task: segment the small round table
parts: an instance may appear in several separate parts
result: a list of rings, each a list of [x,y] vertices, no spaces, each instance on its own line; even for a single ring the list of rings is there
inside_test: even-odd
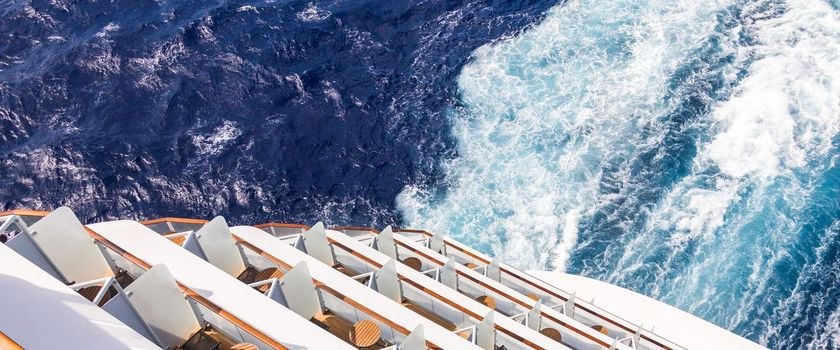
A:
[[[363,320],[355,323],[349,335],[351,340],[355,346],[362,348],[370,347],[378,342],[381,336],[381,330],[377,324],[370,320]]]
[[[259,349],[256,345],[249,343],[238,343],[230,347],[230,350],[259,350]]]
[[[273,278],[280,278],[284,276],[283,272],[277,268],[269,267],[259,272],[256,276],[255,281],[261,281]],[[262,292],[266,292],[269,288],[271,284],[265,284],[256,288]]]
[[[540,297],[533,293],[528,293],[526,296],[531,299],[535,301],[539,301],[540,299]]]
[[[411,268],[417,271],[421,271],[422,267],[422,263],[421,260],[415,257],[408,257],[403,260],[402,259],[402,263]]]
[[[553,328],[544,328],[538,332],[553,340],[560,342],[562,337],[560,332],[557,330]]]
[[[478,267],[478,265],[471,262],[468,262],[464,264],[467,268],[472,269],[474,269]]]
[[[486,295],[476,298],[476,300],[491,309],[495,309],[496,307],[496,301],[493,297]]]
[[[605,327],[601,325],[593,325],[592,328],[601,333],[605,335],[609,335],[608,333],[608,329]]]
[[[553,328],[544,328],[540,330],[540,334],[541,334],[547,337],[552,340],[556,341],[560,341],[560,339],[564,338],[560,335],[560,331],[557,330]]]

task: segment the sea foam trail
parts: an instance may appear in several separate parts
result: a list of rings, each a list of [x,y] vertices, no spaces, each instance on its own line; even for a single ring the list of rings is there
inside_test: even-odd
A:
[[[786,288],[773,284],[775,268],[792,254],[811,254],[795,251],[806,247],[800,245],[802,229],[807,225],[820,225],[810,220],[811,200],[833,162],[836,146],[832,143],[840,130],[840,17],[826,2],[792,0],[769,8],[770,12],[779,11],[780,15],[746,24],[743,30],[755,43],[739,47],[737,55],[746,67],[746,76],[740,81],[731,97],[717,104],[709,117],[713,124],[708,141],[700,144],[689,175],[678,182],[650,216],[645,227],[631,243],[621,248],[621,259],[608,275],[612,281],[638,288],[729,327],[748,322],[753,309],[779,300],[766,300],[768,288]],[[634,272],[652,251],[659,251],[658,272],[641,280]],[[769,11],[745,6],[741,11]],[[649,280],[667,280],[671,283],[651,284]],[[591,270],[584,273],[604,274]]]
[[[502,255],[505,259],[523,267],[542,268],[549,266],[562,269],[577,242],[578,221],[598,200],[604,166],[632,158],[639,148],[658,144],[667,131],[657,120],[671,108],[665,98],[669,91],[670,77],[705,38],[715,32],[716,17],[730,2],[663,1],[641,2],[629,1],[575,1],[552,10],[540,25],[514,38],[481,48],[474,53],[474,61],[463,69],[458,82],[464,107],[453,112],[454,134],[458,141],[458,157],[444,166],[448,181],[445,198],[436,198],[422,189],[408,188],[398,198],[398,205],[407,221],[412,225],[449,234]]]
[[[413,226],[450,234],[523,267],[564,269],[623,285],[663,300],[775,348],[836,348],[836,305],[826,305],[826,310],[804,309],[804,304],[834,298],[840,280],[816,284],[800,269],[819,265],[821,251],[835,249],[833,222],[840,214],[835,196],[820,193],[840,191],[836,175],[830,175],[838,159],[837,138],[840,133],[840,18],[837,5],[821,0],[691,2],[687,1],[577,1],[553,10],[540,25],[516,37],[475,51],[475,60],[463,70],[459,82],[464,107],[453,111],[453,134],[458,140],[458,157],[443,165],[448,179],[444,195],[429,189],[407,188],[397,200],[405,218]],[[806,330],[789,319],[809,324]]]

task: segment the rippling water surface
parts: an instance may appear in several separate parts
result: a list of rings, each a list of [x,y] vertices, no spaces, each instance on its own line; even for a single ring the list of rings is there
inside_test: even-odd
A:
[[[87,220],[131,217],[225,215],[232,222],[289,221],[382,226],[393,223],[448,234],[523,268],[560,269],[612,282],[665,301],[774,349],[840,348],[840,151],[840,3],[826,0],[646,0],[342,2],[274,1],[126,1],[75,3],[55,0],[50,2],[13,1],[0,4],[0,200],[4,208],[71,206]]]

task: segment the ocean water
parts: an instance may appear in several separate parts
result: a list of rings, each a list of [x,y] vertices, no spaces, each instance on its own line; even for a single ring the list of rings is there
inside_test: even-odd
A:
[[[773,349],[840,349],[840,342],[840,6],[836,0],[744,0],[394,1],[131,1],[87,2],[14,0],[0,3],[0,202],[3,208],[47,209],[69,204],[86,221],[164,216],[205,217],[224,215],[231,223],[288,222],[414,227],[447,234],[522,268],[562,270],[608,281],[665,301]]]
[[[473,50],[500,37],[511,36],[538,22],[556,1],[421,1],[417,2],[329,1],[166,1],[144,0],[88,1],[11,1],[0,1],[0,203],[5,207],[49,208],[68,204],[85,220],[169,215],[206,217],[221,214],[238,223],[274,220],[383,226],[401,220],[393,201],[405,185],[435,182],[440,175],[437,161],[455,150],[445,112],[457,97],[455,80]]]
[[[835,2],[799,0],[777,1],[578,1],[551,9],[540,24],[512,38],[496,41],[477,49],[457,80],[461,102],[450,111],[458,156],[441,163],[445,180],[436,187],[410,186],[399,195],[397,204],[410,225],[443,232],[525,268],[562,270],[615,283],[675,305],[755,341],[780,349],[840,349],[840,274],[838,258],[840,219],[840,170],[837,165],[840,124],[840,13]]]

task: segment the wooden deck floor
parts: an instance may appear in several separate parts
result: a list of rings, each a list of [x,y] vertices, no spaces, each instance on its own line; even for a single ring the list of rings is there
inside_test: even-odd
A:
[[[327,311],[326,313],[318,313],[313,317],[312,321],[342,340],[352,345],[353,343],[350,339],[350,331],[352,330],[353,324],[350,322]],[[373,349],[378,350],[390,346],[384,340],[380,340],[378,343],[364,349]]]

